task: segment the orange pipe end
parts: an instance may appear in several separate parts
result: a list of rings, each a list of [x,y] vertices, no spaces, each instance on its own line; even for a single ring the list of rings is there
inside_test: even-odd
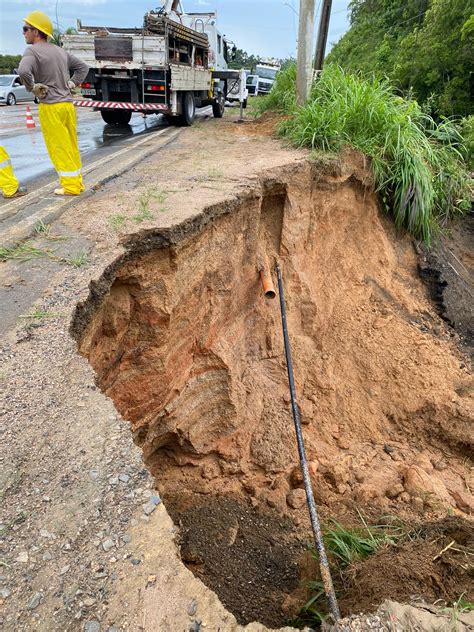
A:
[[[264,262],[260,270],[260,277],[265,297],[272,299],[276,297],[276,293],[274,287],[269,264],[268,259],[265,255]]]

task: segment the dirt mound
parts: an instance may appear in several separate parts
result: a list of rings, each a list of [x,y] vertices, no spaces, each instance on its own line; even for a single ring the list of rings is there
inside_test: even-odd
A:
[[[441,599],[450,605],[461,597],[467,602],[473,602],[473,583],[474,567],[472,561],[474,550],[474,530],[472,524],[459,518],[452,517],[440,522],[424,525],[413,539],[394,547],[385,548],[367,559],[352,566],[349,570],[340,600],[341,611],[345,614],[358,611],[369,612],[387,598],[403,602],[411,602],[415,600],[423,600],[429,604]]]
[[[196,507],[215,507],[214,495],[240,497],[261,508],[272,507],[298,524],[308,525],[290,412],[278,303],[263,298],[256,264],[264,254],[282,265],[299,402],[316,498],[325,513],[341,518],[353,509],[355,503],[369,511],[430,516],[447,510],[470,513],[474,508],[466,459],[472,452],[472,380],[453,343],[451,331],[437,315],[418,276],[417,257],[409,240],[397,238],[392,225],[380,215],[363,159],[353,155],[329,174],[309,164],[292,166],[264,176],[256,188],[173,229],[146,232],[126,244],[127,254],[110,267],[92,289],[90,299],[78,308],[72,330],[96,372],[99,385],[128,421],[167,504],[184,492],[193,495]],[[215,588],[225,603],[227,587]],[[247,612],[250,621],[262,613]]]
[[[286,118],[274,112],[266,112],[256,119],[245,120],[234,127],[234,131],[239,134],[257,136],[273,136],[276,132],[278,125]]]

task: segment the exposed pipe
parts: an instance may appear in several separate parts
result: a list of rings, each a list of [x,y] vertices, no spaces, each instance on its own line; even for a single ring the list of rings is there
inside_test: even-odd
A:
[[[296,434],[300,464],[303,476],[308,508],[316,547],[318,553],[320,570],[326,596],[328,600],[330,611],[336,623],[340,618],[340,613],[333,585],[319,521],[316,505],[313,494],[305,450],[298,404],[297,405],[289,339],[287,325],[282,276],[280,266],[276,264],[284,343],[291,400],[292,410]]]
[[[257,263],[261,281],[263,288],[264,294],[266,298],[275,298],[276,294],[270,270],[270,265],[266,254],[260,254],[257,259]]]

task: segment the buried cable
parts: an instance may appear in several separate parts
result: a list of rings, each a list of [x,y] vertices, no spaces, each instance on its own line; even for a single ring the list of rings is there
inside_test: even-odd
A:
[[[280,267],[277,262],[276,269],[277,273],[283,334],[287,368],[292,410],[297,440],[298,450],[306,495],[309,514],[314,536],[315,544],[318,554],[320,570],[326,596],[332,616],[336,622],[340,619],[340,613],[333,585],[316,506],[312,489],[306,456],[302,431],[299,408],[297,404],[290,347],[287,325],[282,276]]]

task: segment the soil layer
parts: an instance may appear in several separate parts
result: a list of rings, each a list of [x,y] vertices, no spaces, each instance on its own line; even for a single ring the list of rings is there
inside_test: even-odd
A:
[[[402,602],[423,601],[430,604],[440,599],[450,606],[462,596],[463,601],[472,603],[474,598],[473,589],[474,567],[472,561],[474,550],[474,532],[472,523],[457,517],[451,517],[442,521],[423,525],[418,531],[415,537],[395,547],[387,547],[363,561],[352,566],[346,576],[340,601],[340,605],[344,614],[360,611],[369,612],[374,609],[387,598]]]
[[[89,299],[78,307],[72,330],[96,372],[98,383],[127,421],[166,502],[184,524],[183,556],[241,620],[282,621],[281,594],[296,584],[297,554],[284,573],[266,539],[287,543],[289,519],[299,530],[299,540],[307,536],[307,515],[290,412],[278,303],[263,298],[258,270],[279,260],[283,271],[298,396],[316,499],[324,514],[344,520],[358,506],[369,512],[398,514],[409,519],[430,520],[449,511],[470,516],[474,507],[468,458],[472,451],[472,379],[453,340],[451,328],[438,316],[418,275],[417,257],[411,241],[396,234],[391,222],[380,216],[364,158],[348,153],[340,163],[295,165],[273,171],[231,202],[209,206],[204,213],[169,230],[150,230],[125,242],[126,254],[114,262],[93,286]],[[267,521],[259,552],[250,553],[257,543],[234,548],[232,564],[226,559],[228,545],[217,537],[218,531],[235,529],[238,512],[253,525],[273,508],[286,522]],[[271,571],[264,586],[274,586],[249,603],[235,584],[222,581],[239,567],[250,568],[249,554]],[[232,510],[220,496],[241,500]],[[224,518],[226,506],[228,515],[211,529],[213,512]],[[185,509],[179,507],[184,489],[190,497]],[[225,572],[216,563],[226,557]],[[250,515],[245,509],[248,503],[257,511]],[[192,538],[193,519],[200,525]],[[203,539],[205,531],[217,535]]]
[[[180,529],[180,548],[183,561],[203,582],[222,597],[222,602],[234,615],[239,623],[245,624],[255,619],[274,629],[286,624],[291,614],[283,608],[287,595],[299,587],[300,575],[299,563],[307,548],[307,542],[298,531],[292,521],[270,508],[253,508],[249,502],[227,497],[209,497],[198,503],[192,498],[175,497],[166,503],[171,516]]]

